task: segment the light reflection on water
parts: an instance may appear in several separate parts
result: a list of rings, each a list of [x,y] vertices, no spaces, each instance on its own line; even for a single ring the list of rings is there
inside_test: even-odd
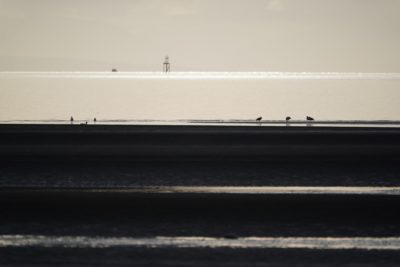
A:
[[[392,186],[393,187],[383,186],[138,186],[140,187],[98,188],[74,188],[70,189],[62,188],[41,188],[19,189],[15,188],[10,190],[14,190],[27,193],[50,192],[62,194],[74,193],[97,194],[99,193],[114,194],[126,193],[134,195],[149,194],[157,194],[178,196],[187,194],[194,195],[203,195],[201,194],[218,195],[222,194],[231,195],[317,195],[400,195],[400,187]]]
[[[76,248],[94,248],[127,247],[165,248],[169,247],[174,248],[239,248],[243,249],[256,248],[271,248],[286,249],[290,248],[313,249],[321,249],[325,250],[338,249],[379,250],[400,250],[400,237],[239,237],[234,239],[199,236],[175,236],[169,237],[165,236],[149,237],[101,237],[79,236],[54,236],[32,235],[0,235],[0,247],[53,247]]]

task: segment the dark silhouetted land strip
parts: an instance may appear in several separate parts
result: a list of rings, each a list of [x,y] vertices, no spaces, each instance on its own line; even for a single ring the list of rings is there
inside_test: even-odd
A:
[[[15,157],[84,158],[101,158],[162,159],[205,159],[213,158],[228,159],[253,159],[306,158],[321,157],[333,159],[361,157],[373,159],[391,159],[400,157],[400,129],[394,128],[353,128],[315,127],[295,127],[197,126],[151,126],[129,125],[0,125],[0,157],[7,158]]]

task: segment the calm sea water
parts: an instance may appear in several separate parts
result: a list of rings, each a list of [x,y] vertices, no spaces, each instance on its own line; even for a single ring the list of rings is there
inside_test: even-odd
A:
[[[400,73],[294,73],[267,72],[211,73],[207,72],[195,73],[123,72],[0,72],[0,121],[47,121],[64,123],[72,116],[78,121],[92,121],[94,117],[105,123],[124,123],[136,121],[158,121],[195,120],[229,121],[234,120],[251,121],[260,116],[267,120],[281,120],[288,116],[299,121],[304,120],[306,116],[312,116],[317,120],[334,121],[343,120],[364,121],[387,120],[400,120]]]

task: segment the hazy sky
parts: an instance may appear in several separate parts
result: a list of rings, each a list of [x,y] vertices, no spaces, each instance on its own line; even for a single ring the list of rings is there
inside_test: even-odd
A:
[[[0,71],[109,71],[113,68],[123,71],[161,71],[165,54],[170,56],[173,71],[265,71],[322,72],[400,72],[400,0],[166,0],[0,0]],[[256,81],[251,79],[239,81],[229,80],[220,81],[202,80],[151,81],[92,78],[40,78],[13,76],[4,72],[0,77],[0,120],[21,119],[35,120],[48,119],[68,120],[72,114],[76,119],[91,120],[95,115],[99,120],[108,119],[253,119],[261,115],[266,119],[281,119],[288,115],[296,119],[304,119],[307,114],[318,119],[341,120],[400,119],[400,80],[355,80],[351,81],[307,80]]]
[[[188,71],[311,71],[400,72],[400,0],[206,0],[0,0],[0,71],[11,70],[108,70],[112,68],[129,71],[149,70],[160,70],[163,58],[166,54],[170,55],[173,70]]]

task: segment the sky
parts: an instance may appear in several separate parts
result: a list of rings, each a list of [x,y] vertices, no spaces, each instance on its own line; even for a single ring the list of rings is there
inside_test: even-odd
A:
[[[99,71],[114,68],[127,71],[159,71],[165,54],[170,56],[172,71],[305,71],[318,72],[322,71],[337,72],[400,72],[400,15],[400,0],[218,0],[33,0],[0,0],[0,71]]]
[[[148,80],[59,77],[45,76],[39,78],[8,75],[7,72],[108,71],[107,75],[115,75],[110,72],[114,67],[120,71],[161,71],[165,55],[170,56],[171,72],[201,71],[238,72],[313,72],[400,73],[400,0],[0,0],[0,120],[40,120],[47,119],[68,120],[72,114],[77,120],[110,119],[252,119],[262,116],[266,119],[280,119],[290,116],[295,119],[304,119],[306,115],[322,120],[400,120],[400,80],[312,80],[256,81],[252,79],[237,81],[227,79],[216,81],[204,79],[182,80]]]

